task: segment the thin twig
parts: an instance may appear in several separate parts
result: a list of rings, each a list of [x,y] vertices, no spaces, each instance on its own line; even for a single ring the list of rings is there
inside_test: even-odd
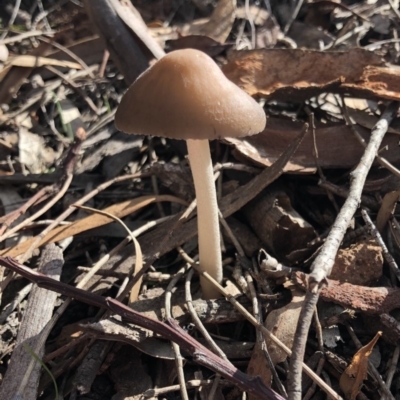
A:
[[[177,373],[178,381],[180,385],[180,390],[181,396],[183,400],[189,400],[186,386],[184,373],[183,368],[183,358],[181,355],[180,348],[178,344],[172,341],[172,345],[175,356],[175,364]],[[184,274],[188,268],[182,267],[175,275],[167,287],[165,293],[165,312],[167,318],[172,318],[171,309],[171,304],[172,290]]]
[[[364,221],[368,227],[370,233],[373,237],[378,243],[382,249],[383,255],[386,261],[393,272],[396,276],[399,281],[400,279],[400,271],[398,266],[395,260],[389,251],[381,235],[367,213],[366,210],[362,209],[361,212]]]
[[[342,103],[343,115],[347,124],[349,125],[354,135],[364,148],[368,145],[367,144],[363,137],[360,134],[357,129],[357,127],[352,121],[348,112],[348,109],[342,96]],[[400,170],[393,166],[389,161],[382,157],[378,154],[376,154],[376,159],[379,163],[381,165],[385,168],[392,172],[394,175],[400,178]]]

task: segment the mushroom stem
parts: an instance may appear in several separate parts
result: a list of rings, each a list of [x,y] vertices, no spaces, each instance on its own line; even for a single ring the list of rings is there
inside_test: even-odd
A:
[[[188,154],[194,182],[197,202],[198,232],[199,252],[200,268],[211,275],[217,282],[221,283],[223,275],[221,254],[219,222],[218,215],[218,209],[212,163],[209,144],[208,140],[196,140],[188,139],[187,144]],[[200,276],[200,282],[203,294],[203,298],[208,299],[216,298],[221,296],[219,292],[204,278]]]

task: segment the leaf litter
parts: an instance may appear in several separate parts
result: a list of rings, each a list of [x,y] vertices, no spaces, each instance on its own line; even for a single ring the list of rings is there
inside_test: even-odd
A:
[[[343,2],[305,2],[298,11],[287,2],[237,2],[232,0],[175,2],[87,0],[84,5],[64,1],[59,8],[47,0],[18,6],[9,0],[2,16],[0,80],[0,166],[2,238],[0,256],[14,256],[34,271],[50,243],[56,243],[65,260],[61,281],[86,289],[88,298],[94,293],[123,301],[130,297],[131,308],[162,322],[165,288],[181,267],[197,256],[195,213],[181,218],[194,196],[184,148],[173,141],[127,136],[116,130],[112,118],[127,85],[165,52],[180,48],[198,48],[216,59],[226,76],[263,104],[268,120],[264,132],[245,139],[229,139],[211,145],[216,169],[220,211],[247,255],[238,259],[232,236],[224,235],[224,274],[232,286],[231,271],[238,266],[253,277],[256,291],[247,290],[236,300],[257,317],[259,322],[291,348],[311,264],[325,239],[347,194],[352,172],[365,151],[353,132],[355,128],[366,142],[389,100],[398,101],[398,2],[382,2],[377,6],[365,1]],[[394,169],[400,164],[398,145],[399,121],[396,117],[381,145],[379,156],[394,167],[387,170],[375,161],[359,204],[368,210],[389,247],[381,247],[357,213],[338,254],[328,286],[321,291],[318,315],[335,304],[334,315],[319,322],[317,314],[309,338],[305,360],[341,396],[348,398],[394,398],[398,393],[398,321],[394,320],[399,299],[396,271],[399,246],[397,212],[399,178]],[[196,364],[196,357],[184,352],[185,365],[175,368],[168,342],[153,330],[125,323],[122,318],[76,301],[61,309],[61,297],[54,307],[54,326],[34,350],[46,361],[64,397],[111,399],[180,396],[176,376],[183,369],[189,394],[213,392],[231,399],[242,397],[231,375],[218,381],[209,370]],[[259,375],[266,386],[286,396],[289,357],[272,341],[260,339],[247,320],[225,300],[202,301],[197,278],[190,284],[196,313],[224,350],[228,363],[252,375]],[[11,398],[26,388],[20,385],[32,362],[13,351],[19,331],[25,330],[27,322],[17,317],[33,305],[26,282],[2,266],[0,292],[2,380],[0,397]],[[205,343],[186,309],[182,282],[178,281],[172,295],[172,314],[197,343]],[[54,387],[49,376],[30,375],[28,399],[54,398]],[[112,220],[119,217],[138,239],[134,252],[127,235],[124,239],[112,234]],[[303,398],[318,398],[325,389],[315,376],[311,382],[304,377]],[[368,364],[369,353],[382,330],[381,361],[375,373]],[[328,350],[321,335],[330,326],[337,326],[341,340]],[[112,215],[85,215],[72,206],[83,204]],[[265,273],[257,253],[262,248],[269,261],[276,260]],[[85,130],[86,141],[76,148],[73,143],[80,128]],[[70,325],[79,333],[60,337],[63,327]],[[68,185],[62,186],[72,167],[74,172]],[[49,208],[37,218],[29,219],[48,204]],[[11,372],[14,362],[21,362],[19,372]],[[114,19],[104,18],[111,8]],[[40,304],[35,304],[36,313],[41,314]],[[238,284],[234,294],[246,287]],[[267,398],[280,398],[270,391]],[[196,381],[200,368],[203,377]]]

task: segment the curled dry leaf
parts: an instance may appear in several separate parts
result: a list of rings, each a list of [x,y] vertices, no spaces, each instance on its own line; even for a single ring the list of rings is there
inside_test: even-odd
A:
[[[357,48],[339,52],[325,52],[300,49],[266,49],[232,52],[229,63],[223,67],[223,71],[227,77],[250,94],[265,97],[292,101],[296,100],[301,101],[324,92],[350,93],[355,96],[366,97],[380,97],[399,101],[400,97],[400,67],[391,65],[386,66],[380,57],[371,52]]]
[[[359,350],[357,352],[353,357],[351,364],[348,366],[341,376],[339,383],[341,388],[345,395],[346,399],[355,400],[357,396],[361,389],[363,382],[367,376],[369,356],[370,356],[374,346],[382,334],[383,333],[379,331],[371,341],[366,345]]]
[[[383,233],[382,232],[386,224],[390,218],[393,214],[395,210],[397,202],[400,200],[400,190],[395,190],[397,191],[392,191],[386,194],[383,199],[381,206],[378,212],[376,226],[379,232]]]
[[[182,32],[185,36],[190,35],[203,35],[215,40],[220,43],[224,43],[230,34],[235,18],[236,0],[219,0],[209,20],[200,24],[196,23],[187,25],[186,29],[183,28]]]
[[[304,255],[304,251],[309,252],[307,244],[316,238],[316,233],[312,226],[300,216],[293,207],[289,196],[280,188],[272,188],[266,190],[259,196],[247,205],[244,209],[246,217],[254,231],[262,242],[267,245],[268,249],[282,260],[292,260],[292,253],[296,252]]]

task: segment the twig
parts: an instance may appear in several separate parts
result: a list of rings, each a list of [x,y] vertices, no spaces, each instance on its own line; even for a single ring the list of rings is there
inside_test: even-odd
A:
[[[83,98],[89,107],[96,115],[100,115],[101,114],[99,109],[97,108],[93,102],[80,87],[79,87],[67,76],[59,71],[55,68],[51,66],[48,65],[44,67],[59,77],[67,84],[79,95]]]
[[[183,400],[189,400],[186,386],[184,373],[183,368],[183,358],[181,355],[180,348],[178,344],[172,341],[172,345],[175,356],[175,365],[176,367],[181,396]],[[186,271],[186,267],[182,267],[170,282],[165,292],[165,309],[167,319],[172,319],[171,308],[171,304],[172,290],[183,275]]]
[[[256,45],[256,33],[254,21],[252,16],[250,12],[249,5],[249,0],[246,0],[245,3],[245,11],[246,17],[250,25],[251,31],[251,49],[255,49]]]
[[[398,345],[397,345],[394,350],[392,358],[390,362],[390,367],[387,373],[386,382],[386,386],[389,391],[390,389],[394,375],[397,370],[397,366],[399,358],[400,352],[400,346]]]
[[[342,105],[343,115],[347,124],[350,126],[353,133],[356,138],[361,144],[365,149],[366,145],[366,142],[362,136],[360,134],[357,129],[357,127],[352,121],[349,115],[348,110],[348,109],[342,96]],[[392,172],[395,176],[400,177],[400,170],[398,169],[385,159],[378,154],[376,154],[376,159],[379,163],[381,165],[385,168]]]
[[[364,184],[369,170],[374,160],[384,136],[398,108],[398,104],[392,101],[389,105],[379,121],[372,130],[370,140],[360,161],[357,167],[351,174],[351,182],[349,194],[331,229],[331,231],[311,267],[312,271],[309,278],[309,288],[306,294],[305,301],[300,315],[293,345],[293,355],[291,359],[288,383],[288,388],[289,400],[301,400],[301,382],[302,364],[308,332],[312,317],[318,300],[320,288],[325,284],[327,278],[330,274],[338,250],[347,229],[359,205]]]
[[[12,44],[16,42],[20,42],[28,38],[38,36],[44,36],[42,35],[50,36],[54,34],[56,32],[51,31],[51,32],[47,31],[45,32],[41,30],[30,30],[32,31],[22,33],[18,35],[5,39],[0,39],[0,45],[3,45]]]
[[[146,390],[141,396],[144,398],[152,398],[160,396],[174,391],[178,391],[180,388],[179,384],[160,388],[150,389]],[[212,380],[201,380],[195,379],[197,380],[192,380],[187,382],[187,388],[190,389],[195,389],[195,388],[211,386],[214,381]],[[222,381],[219,385],[227,386],[231,386],[233,383],[226,381]]]
[[[0,218],[0,223],[2,223],[0,230],[0,239],[1,241],[1,236],[12,224],[16,220],[21,216],[26,213],[29,208],[40,203],[45,200],[59,189],[59,185],[57,183],[50,186],[47,186],[41,189],[24,204],[16,210]]]
[[[382,237],[370,218],[366,210],[362,209],[361,213],[364,220],[369,229],[369,232],[382,248],[383,255],[386,261],[393,272],[400,281],[400,271],[398,266],[396,262],[390,253]]]
[[[293,23],[297,17],[300,10],[303,4],[303,0],[298,0],[296,7],[295,7],[291,16],[289,20],[286,24],[283,30],[283,33],[286,35],[288,32]]]
[[[188,273],[186,277],[185,284],[185,299],[188,310],[191,316],[192,320],[196,327],[204,337],[207,343],[214,353],[218,355],[223,359],[229,362],[228,358],[225,354],[215,342],[202,323],[194,308],[192,301],[191,290],[191,281],[194,271],[192,267]],[[217,374],[209,391],[208,395],[208,399],[210,400],[214,399],[215,393],[221,381],[221,378],[220,374]]]

